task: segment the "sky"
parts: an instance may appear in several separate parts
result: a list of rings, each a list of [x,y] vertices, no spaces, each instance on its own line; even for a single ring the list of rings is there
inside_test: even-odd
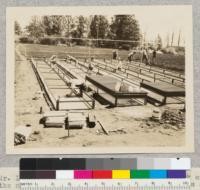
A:
[[[132,10],[129,9],[126,14],[134,14],[139,23],[141,32],[146,35],[146,40],[149,41],[155,40],[155,39],[158,34],[161,36],[163,43],[166,43],[167,36],[169,36],[171,42],[172,33],[174,33],[174,44],[175,46],[178,42],[178,37],[180,32],[181,34],[181,45],[184,45],[185,38],[185,34],[187,27],[186,20],[188,20],[188,15],[185,8],[184,7],[170,6],[136,6],[136,8],[132,6]],[[28,14],[19,14],[15,17],[23,28],[25,26],[30,22],[31,18],[34,14],[30,14],[26,13]],[[119,14],[119,12],[115,11],[110,11],[110,12],[109,16],[105,11],[107,17],[110,18],[114,15],[113,13]],[[44,14],[45,13],[40,12],[40,16]],[[57,11],[56,13],[52,13],[54,14],[58,14]]]
[[[138,20],[141,27],[141,31],[146,34],[147,39],[152,40],[159,34],[162,38],[164,42],[169,34],[170,38],[170,42],[171,41],[172,33],[174,33],[174,43],[178,42],[178,37],[180,32],[181,34],[181,39],[182,43],[184,43],[185,33],[185,27],[187,27],[185,23],[185,13],[184,15],[182,11],[177,11],[179,10],[169,12],[167,9],[167,11],[161,10],[158,9],[156,12],[153,11],[147,15],[142,12],[136,11],[135,15]]]

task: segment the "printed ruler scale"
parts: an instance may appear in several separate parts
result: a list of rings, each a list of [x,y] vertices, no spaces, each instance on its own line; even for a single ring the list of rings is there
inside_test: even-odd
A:
[[[25,183],[21,182],[21,190],[74,190],[190,190],[190,180],[170,180],[168,181],[164,180],[160,180],[156,182],[151,180],[139,180],[132,182],[134,181],[126,180],[109,180],[102,180],[94,181],[96,180],[89,181],[91,180],[75,181],[54,181],[54,182],[46,180],[46,181],[39,182],[33,181],[34,182],[29,181]]]

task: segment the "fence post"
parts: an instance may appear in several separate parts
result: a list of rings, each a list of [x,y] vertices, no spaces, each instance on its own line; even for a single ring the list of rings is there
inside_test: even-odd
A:
[[[99,70],[100,70],[98,66],[98,69],[97,74],[100,74]]]
[[[42,114],[43,112],[43,108],[44,107],[40,106],[40,110],[39,113]]]
[[[66,115],[64,123],[65,125],[65,130],[68,130],[68,138],[70,136],[69,123],[68,116]]]
[[[154,83],[156,80],[156,73],[154,73]]]
[[[95,107],[95,100],[93,98],[92,105],[92,109],[96,108]]]
[[[59,101],[60,97],[58,97],[56,101],[56,110],[59,110]]]

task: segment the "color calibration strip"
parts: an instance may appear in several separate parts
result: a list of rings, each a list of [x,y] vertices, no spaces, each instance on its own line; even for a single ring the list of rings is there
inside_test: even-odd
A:
[[[182,179],[187,178],[187,171],[185,170],[62,170],[58,170],[56,171],[52,170],[46,171],[39,170],[35,171],[20,171],[20,179]]]
[[[189,158],[179,158],[181,159],[173,158],[145,159],[130,159],[110,158],[112,159],[104,158],[106,159],[98,158],[94,159],[74,158],[66,158],[62,159],[52,158],[39,158],[37,159],[31,158],[20,159],[20,179],[180,179],[187,178],[187,171],[191,169],[191,164]]]

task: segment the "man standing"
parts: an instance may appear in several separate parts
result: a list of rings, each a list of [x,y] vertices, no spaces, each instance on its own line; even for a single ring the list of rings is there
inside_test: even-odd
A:
[[[156,59],[157,53],[155,48],[152,54],[152,64],[156,64]]]
[[[87,74],[91,74],[91,73],[93,69],[92,61],[93,62],[94,61],[94,57],[91,57],[91,61],[89,63],[88,67]]]
[[[146,63],[144,64],[149,65],[149,61],[147,49],[144,48],[142,52],[142,63]]]
[[[118,56],[118,54],[117,50],[114,50],[112,56],[113,60],[117,60]]]

